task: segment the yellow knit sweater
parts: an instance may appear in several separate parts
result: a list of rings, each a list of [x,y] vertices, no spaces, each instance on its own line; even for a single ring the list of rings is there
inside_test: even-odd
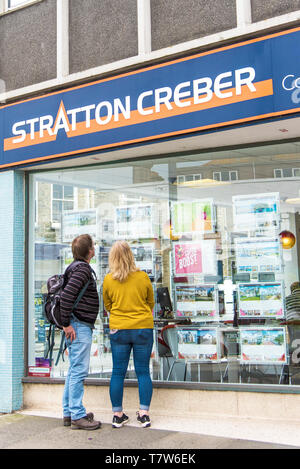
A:
[[[110,329],[134,329],[153,328],[153,318],[152,311],[155,303],[152,285],[148,276],[144,271],[131,272],[125,282],[121,282],[113,279],[111,274],[107,274],[104,279],[103,286],[103,296],[105,309],[110,313],[109,324]]]

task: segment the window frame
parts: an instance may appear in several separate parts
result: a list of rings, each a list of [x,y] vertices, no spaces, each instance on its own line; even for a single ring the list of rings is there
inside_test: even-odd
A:
[[[283,173],[284,168],[274,168],[273,171],[274,179],[279,179],[293,177],[298,177],[300,176],[296,176],[295,173],[296,170],[300,170],[300,167],[296,168],[291,168],[292,172],[292,175],[290,176],[284,176]],[[281,175],[282,176],[278,177],[276,175],[276,171],[280,171]]]
[[[11,5],[11,0],[0,0],[0,15],[2,15],[10,13],[19,10],[43,1],[44,0],[26,0],[18,5]]]
[[[252,383],[250,384],[242,382],[238,383],[232,382],[211,382],[207,383],[202,381],[193,382],[187,381],[189,382],[172,381],[171,383],[173,388],[178,389],[185,389],[190,388],[204,390],[220,391],[224,390],[241,391],[250,392],[248,391],[267,393],[272,392],[278,394],[282,393],[299,394],[300,396],[300,385],[297,389],[298,385],[289,383],[281,384],[272,384]],[[101,385],[106,384],[109,380],[106,378],[87,378],[87,383],[95,385],[99,384]],[[27,240],[28,258],[31,253],[30,248],[32,251],[31,237],[33,233],[32,226],[31,229],[27,228]],[[162,381],[154,381],[154,386],[165,388],[170,388],[170,383],[164,380]],[[31,171],[26,175],[27,181],[27,185],[26,190],[29,191],[29,179],[42,172],[41,170],[39,171]],[[32,382],[39,382],[36,378],[27,377],[22,380],[29,383]],[[32,209],[32,204],[28,200],[27,210],[29,214]],[[31,289],[29,280],[26,284],[27,292]],[[27,303],[26,316],[28,323],[28,317],[29,303]],[[26,263],[27,268],[31,269],[31,262]],[[28,357],[29,353],[27,349],[26,365],[28,364]],[[54,378],[50,378],[48,383],[54,383],[54,379]],[[96,166],[102,168],[106,166],[102,164]],[[55,378],[57,380],[64,381],[64,378]],[[129,159],[130,163],[136,161],[133,159]],[[134,380],[133,386],[136,386],[136,380]],[[122,161],[118,159],[117,163],[122,163]],[[59,169],[55,169],[52,171],[59,171]],[[86,164],[84,168],[89,167]],[[94,168],[93,164],[90,168]],[[26,370],[29,368],[26,366]]]
[[[202,173],[194,173],[190,174],[180,174],[176,176],[176,181],[177,185],[184,184],[185,182],[193,182],[202,180]],[[194,178],[189,181],[187,179],[187,177],[191,177]],[[197,180],[196,177],[196,176],[198,176]],[[181,179],[182,178],[184,179]]]
[[[228,182],[234,182],[239,180],[238,177],[238,170],[223,170],[219,171],[213,171],[213,180],[221,182],[227,182],[222,179],[222,173],[228,172],[229,179]],[[232,174],[233,172],[236,176],[236,179],[232,179]],[[215,177],[217,174],[220,178],[221,179],[216,179]]]

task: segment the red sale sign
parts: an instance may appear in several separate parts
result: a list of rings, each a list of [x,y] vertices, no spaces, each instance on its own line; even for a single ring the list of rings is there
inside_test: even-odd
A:
[[[175,263],[175,275],[183,275],[200,274],[203,272],[202,261],[202,244],[194,243],[178,243],[174,245]]]

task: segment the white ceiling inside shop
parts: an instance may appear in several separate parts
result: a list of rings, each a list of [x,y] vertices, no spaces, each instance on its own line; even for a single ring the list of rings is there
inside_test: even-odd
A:
[[[230,183],[213,181],[207,184],[202,181],[192,187],[184,187],[177,186],[174,190],[180,198],[191,199],[209,197],[213,197],[217,200],[219,205],[231,205],[233,195],[238,195],[254,193],[279,192],[282,206],[290,213],[300,209],[298,205],[292,206],[285,203],[286,198],[299,197],[299,180],[293,178],[289,179],[266,179],[259,173],[264,164],[280,167],[280,163],[295,161],[295,167],[300,167],[300,142],[285,142],[286,139],[300,137],[300,117],[281,121],[232,129],[216,133],[205,134],[142,146],[76,158],[35,167],[39,169],[59,169],[54,172],[40,172],[36,178],[40,181],[46,181],[52,183],[69,184],[104,191],[121,191],[129,195],[136,195],[138,190],[139,196],[152,200],[173,197],[169,194],[170,170],[173,161],[173,175],[179,174],[182,169],[193,168],[194,163],[196,173],[207,166],[213,170],[241,168],[243,166],[255,166],[256,178],[235,181]],[[139,168],[147,168],[158,175],[153,181],[134,183],[134,171]],[[111,161],[113,165],[96,167],[75,168],[82,165],[96,164],[105,161]],[[245,144],[252,145],[247,148],[229,149],[221,150],[222,147],[227,147],[239,144]],[[121,159],[136,158],[127,164],[120,164]],[[260,145],[259,142],[273,141],[272,145]],[[168,159],[169,165],[163,156],[171,155],[175,158]],[[148,161],[138,159],[138,157],[149,157]],[[177,154],[183,151],[192,151],[188,154]],[[58,171],[67,168],[73,168],[66,171]],[[259,145],[252,146],[255,142]]]
[[[56,159],[56,160],[42,165],[30,166],[24,170],[60,169],[86,165],[124,160],[125,159],[151,157],[159,155],[161,157],[182,152],[193,151],[197,152],[207,149],[213,149],[238,145],[252,145],[256,143],[276,141],[279,143],[287,139],[300,138],[300,117],[281,120],[238,127],[216,132],[204,133],[194,136],[188,136],[167,141],[157,142],[150,144],[133,146],[115,150],[96,153],[92,155],[80,156],[63,160]],[[254,148],[249,149],[239,149],[240,156],[254,156]],[[199,153],[192,156],[181,156],[182,161],[194,159],[198,161],[202,159]],[[223,153],[214,153],[214,158],[219,158],[230,157],[230,151],[227,150]],[[300,142],[294,148],[300,149]],[[270,148],[270,155],[275,151]],[[206,153],[206,157],[210,156]]]

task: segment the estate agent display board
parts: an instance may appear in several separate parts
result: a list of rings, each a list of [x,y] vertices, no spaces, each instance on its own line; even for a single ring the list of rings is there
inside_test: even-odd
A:
[[[238,317],[250,321],[250,326],[246,328],[239,327],[236,337],[239,352],[237,358],[242,363],[271,364],[283,364],[287,359],[285,329],[276,322],[284,320],[284,295],[282,251],[279,239],[280,222],[278,193],[255,194],[232,197],[232,228],[234,235],[231,246],[237,275],[247,274],[250,281],[233,283],[231,278],[231,293]],[[178,357],[184,359],[217,362],[222,359],[222,331],[226,326],[223,319],[225,290],[223,278],[219,283],[219,265],[221,257],[217,246],[218,228],[218,206],[213,198],[170,202],[170,216],[173,238],[169,240],[170,252],[170,290],[175,315],[179,318],[191,320],[191,328],[178,328]],[[155,292],[161,281],[161,261],[163,245],[167,241],[160,237],[160,204],[150,203],[130,204],[116,206],[113,214],[114,240],[125,239],[129,241],[138,267],[149,275]],[[96,210],[69,211],[63,214],[63,238],[66,243],[76,235],[90,230],[97,239],[98,234],[99,217]],[[107,269],[108,253],[109,247],[96,252],[94,269],[99,273],[104,273]],[[272,274],[275,281],[265,282],[258,282],[259,274]],[[63,264],[68,265],[72,257],[70,248],[65,248]],[[269,322],[257,328],[251,322],[258,319]],[[154,315],[159,311],[159,305],[155,306]]]
[[[286,327],[242,327],[238,330],[235,338],[239,347],[239,353],[235,357],[241,364],[260,365],[283,365],[287,363],[287,350]],[[190,360],[218,362],[222,360],[222,340],[224,340],[224,332],[226,335],[226,328],[216,327],[196,327],[191,328],[178,326],[178,358]]]
[[[282,249],[279,239],[280,226],[279,193],[232,196],[233,231],[235,235],[232,244],[235,257],[235,267],[237,274],[248,274],[249,282],[238,282],[232,287],[235,294],[238,318],[250,320],[249,328],[238,327],[235,337],[238,352],[235,357],[242,363],[253,364],[285,364],[287,359],[286,327],[278,327],[278,321],[284,320],[284,286],[281,274],[283,270]],[[222,343],[225,329],[222,320],[220,299],[224,296],[224,288],[216,282],[207,281],[213,276],[218,277],[218,259],[216,239],[209,239],[217,231],[217,208],[213,198],[189,201],[171,202],[171,213],[173,233],[179,237],[172,242],[172,272],[170,278],[177,317],[191,320],[193,325],[191,329],[184,328],[178,329],[178,357],[191,360],[218,361],[222,358]],[[270,282],[258,282],[258,275],[269,274],[275,279]],[[250,321],[257,320],[268,320],[268,324],[257,327]]]

